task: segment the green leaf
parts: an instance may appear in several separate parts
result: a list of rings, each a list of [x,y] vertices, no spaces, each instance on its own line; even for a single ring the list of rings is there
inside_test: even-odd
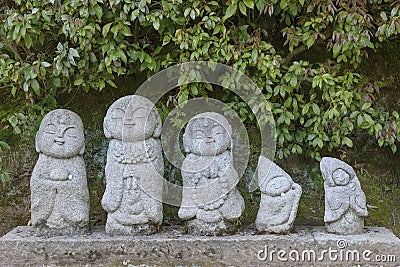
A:
[[[97,5],[96,4],[93,8],[95,12],[98,19],[102,19],[101,18],[103,14],[103,11],[101,7],[102,6]]]
[[[18,118],[15,116],[11,116],[8,120],[12,127],[15,128],[17,126],[18,122]]]
[[[132,34],[130,28],[126,25],[123,26],[121,31],[124,36],[132,36]]]
[[[282,10],[286,8],[288,4],[287,1],[288,0],[281,0],[280,3],[280,7]]]
[[[113,23],[109,23],[107,24],[103,27],[102,32],[103,37],[105,37],[109,31],[112,24]]]
[[[42,63],[41,61],[41,65],[46,68],[51,66],[51,64],[47,62],[43,61]]]
[[[381,11],[380,14],[381,18],[385,21],[389,20],[388,19],[386,13],[387,12]]]
[[[118,54],[121,60],[125,63],[127,63],[127,58],[125,54],[121,49],[120,51],[119,49]]]
[[[107,80],[107,83],[111,86],[115,88],[117,88],[117,85],[111,80]]]
[[[8,182],[9,180],[9,176],[7,172],[2,172],[0,175],[0,181],[4,184]]]
[[[60,78],[57,77],[52,80],[54,81],[52,81],[54,86],[58,88],[59,86],[60,88],[61,84]]]
[[[38,81],[36,79],[32,79],[30,83],[32,88],[34,92],[38,95],[40,94],[40,87]]]
[[[191,95],[193,96],[197,96],[199,92],[197,86],[197,84],[193,84],[191,87]]]
[[[243,15],[247,16],[246,10],[247,11],[245,4],[243,2],[239,2],[239,9],[240,11]]]
[[[353,147],[353,143],[351,139],[347,137],[343,137],[342,140],[342,144],[347,146],[349,147]]]
[[[82,84],[83,82],[84,84],[84,80],[82,78],[78,78],[80,79],[76,79],[74,82],[74,85],[78,86]]]
[[[213,34],[214,35],[218,34],[219,33],[221,29],[221,25],[217,25],[214,29]]]
[[[153,21],[153,25],[154,29],[159,30],[160,24],[160,20],[157,18]]]
[[[266,4],[266,2],[262,0],[258,0],[257,2],[256,0],[256,6],[258,10],[258,11],[263,12],[265,8]]]
[[[26,82],[24,82],[23,86],[23,90],[26,92],[28,92],[29,86],[30,85]]]
[[[145,62],[150,63],[152,62],[152,58],[147,54],[145,54],[145,59],[144,57],[145,61]]]
[[[317,144],[319,147],[320,148],[322,149],[323,147],[323,140],[321,138],[317,138],[315,139]]]
[[[24,40],[25,42],[25,46],[29,49],[31,48],[32,44],[32,40],[30,36],[31,35],[27,33],[25,36]]]
[[[292,87],[296,87],[297,83],[297,76],[293,75],[290,80],[290,84]]]
[[[13,34],[12,36],[13,40],[17,40],[17,38],[19,42],[20,36],[20,32],[21,24],[16,24],[15,28],[14,29]]]
[[[307,48],[310,49],[314,43],[315,41],[316,40],[312,37],[309,37],[306,42]]]
[[[398,10],[398,7],[394,7],[391,12],[391,16],[393,17],[397,14]]]
[[[304,105],[304,106],[302,110],[302,115],[306,115],[304,114],[308,113],[310,105],[311,104],[308,104]]]
[[[306,124],[303,126],[306,127],[306,128],[310,126],[314,123],[315,120],[313,119],[308,119],[310,120],[307,120]]]
[[[371,124],[374,124],[374,122],[370,115],[366,114],[364,114],[364,119]]]
[[[5,142],[4,141],[0,141],[0,146],[6,149],[6,150],[10,150],[10,146]]]
[[[378,139],[378,144],[381,148],[384,144],[384,140],[382,139]]]
[[[333,47],[333,57],[334,57],[336,58],[341,50],[341,46],[340,45],[336,45],[336,43]]]
[[[364,117],[360,115],[360,116],[357,117],[357,126],[361,126],[362,125],[364,121]]]
[[[15,128],[14,126],[14,131],[17,135],[21,134],[22,131],[21,130],[17,125]]]
[[[338,64],[339,63],[342,61],[347,63],[347,57],[343,54],[337,57]]]
[[[251,0],[243,0],[244,4],[249,8],[253,9],[254,7],[254,2]]]
[[[232,4],[229,6],[228,7],[226,10],[225,17],[226,19],[229,18],[235,14],[237,10],[237,3],[233,3],[235,4]]]
[[[79,55],[78,51],[74,48],[70,48],[69,50],[69,54],[73,57],[79,57]]]
[[[320,109],[318,105],[314,103],[312,105],[313,112],[317,115],[320,115]]]
[[[371,107],[371,103],[369,102],[367,102],[363,104],[362,109],[363,110],[365,110]]]

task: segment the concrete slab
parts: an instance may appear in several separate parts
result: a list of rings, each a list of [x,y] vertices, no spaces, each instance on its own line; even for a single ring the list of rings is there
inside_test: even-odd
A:
[[[362,235],[340,236],[326,233],[323,227],[296,227],[294,233],[287,235],[255,235],[251,229],[232,236],[206,237],[193,236],[184,234],[182,230],[170,228],[166,228],[160,233],[150,236],[141,236],[133,237],[117,236],[111,237],[104,234],[104,227],[92,229],[91,233],[86,235],[73,237],[56,237],[46,238],[35,236],[31,227],[17,227],[0,239],[0,266],[149,266],[302,266],[400,266],[400,240],[391,231],[384,228],[366,228]]]

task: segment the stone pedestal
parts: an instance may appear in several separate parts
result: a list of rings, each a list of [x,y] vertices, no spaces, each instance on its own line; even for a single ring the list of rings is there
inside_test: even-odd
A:
[[[364,234],[342,236],[327,233],[324,227],[295,227],[294,233],[286,235],[255,235],[255,229],[250,229],[231,236],[214,236],[210,237],[185,235],[182,229],[176,228],[164,228],[161,232],[151,236],[109,236],[105,234],[104,227],[92,229],[90,234],[79,236],[61,236],[48,238],[36,236],[31,227],[18,227],[0,239],[0,266],[128,266],[144,264],[160,266],[221,266],[225,265],[242,266],[368,266],[400,266],[400,240],[390,231],[384,228],[365,228]]]

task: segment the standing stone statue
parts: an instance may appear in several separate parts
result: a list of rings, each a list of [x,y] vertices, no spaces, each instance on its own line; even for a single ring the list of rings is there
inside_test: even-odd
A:
[[[232,221],[240,217],[244,209],[244,199],[236,188],[239,178],[237,173],[233,166],[231,149],[232,147],[232,132],[231,127],[225,117],[217,113],[211,112],[207,112],[196,115],[188,123],[183,138],[184,147],[187,154],[182,166],[183,190],[182,200],[178,215],[182,220],[188,220],[188,229],[190,233],[197,235],[219,235],[224,233],[228,233],[233,231]]]
[[[107,161],[105,170],[106,182],[106,189],[102,201],[102,206],[108,213],[106,228],[106,233],[112,235],[130,235],[151,234],[157,231],[162,222],[163,214],[162,198],[163,190],[163,182],[162,177],[164,169],[161,144],[159,139],[162,125],[160,117],[153,103],[145,97],[134,95],[120,98],[111,105],[104,120],[104,132],[106,137],[111,138],[107,154]]]
[[[84,140],[84,131],[82,122],[78,115],[71,111],[63,109],[57,109],[47,114],[42,121],[39,130],[36,135],[36,149],[39,153],[39,158],[34,168],[30,182],[31,192],[31,222],[36,231],[40,235],[72,235],[85,233],[88,229],[89,217],[89,195],[87,185],[87,181],[85,164],[82,156],[84,152],[85,145]]]
[[[339,234],[357,234],[363,232],[364,222],[364,217],[368,216],[368,213],[366,205],[366,198],[355,172],[351,166],[342,161],[335,158],[323,157],[320,163],[320,168],[324,179],[325,197],[325,214],[324,219],[326,226],[328,232]]]
[[[302,192],[302,188],[296,183],[294,183],[291,177],[287,173],[274,163],[265,157],[260,156],[258,164],[258,179],[261,192],[261,198],[260,207],[257,215],[256,224],[257,230],[261,233],[275,233],[279,234],[288,233],[292,227],[297,213],[299,202]]]

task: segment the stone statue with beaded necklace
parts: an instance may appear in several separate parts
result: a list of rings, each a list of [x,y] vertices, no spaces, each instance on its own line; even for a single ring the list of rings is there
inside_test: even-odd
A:
[[[163,182],[162,177],[164,169],[160,139],[161,121],[156,109],[151,101],[143,97],[134,95],[121,98],[114,102],[109,109],[104,120],[104,130],[106,138],[111,138],[107,155],[107,161],[105,173],[106,177],[106,189],[102,201],[102,206],[108,213],[106,232],[111,235],[124,235],[153,234],[159,227],[163,219],[162,208]]]

